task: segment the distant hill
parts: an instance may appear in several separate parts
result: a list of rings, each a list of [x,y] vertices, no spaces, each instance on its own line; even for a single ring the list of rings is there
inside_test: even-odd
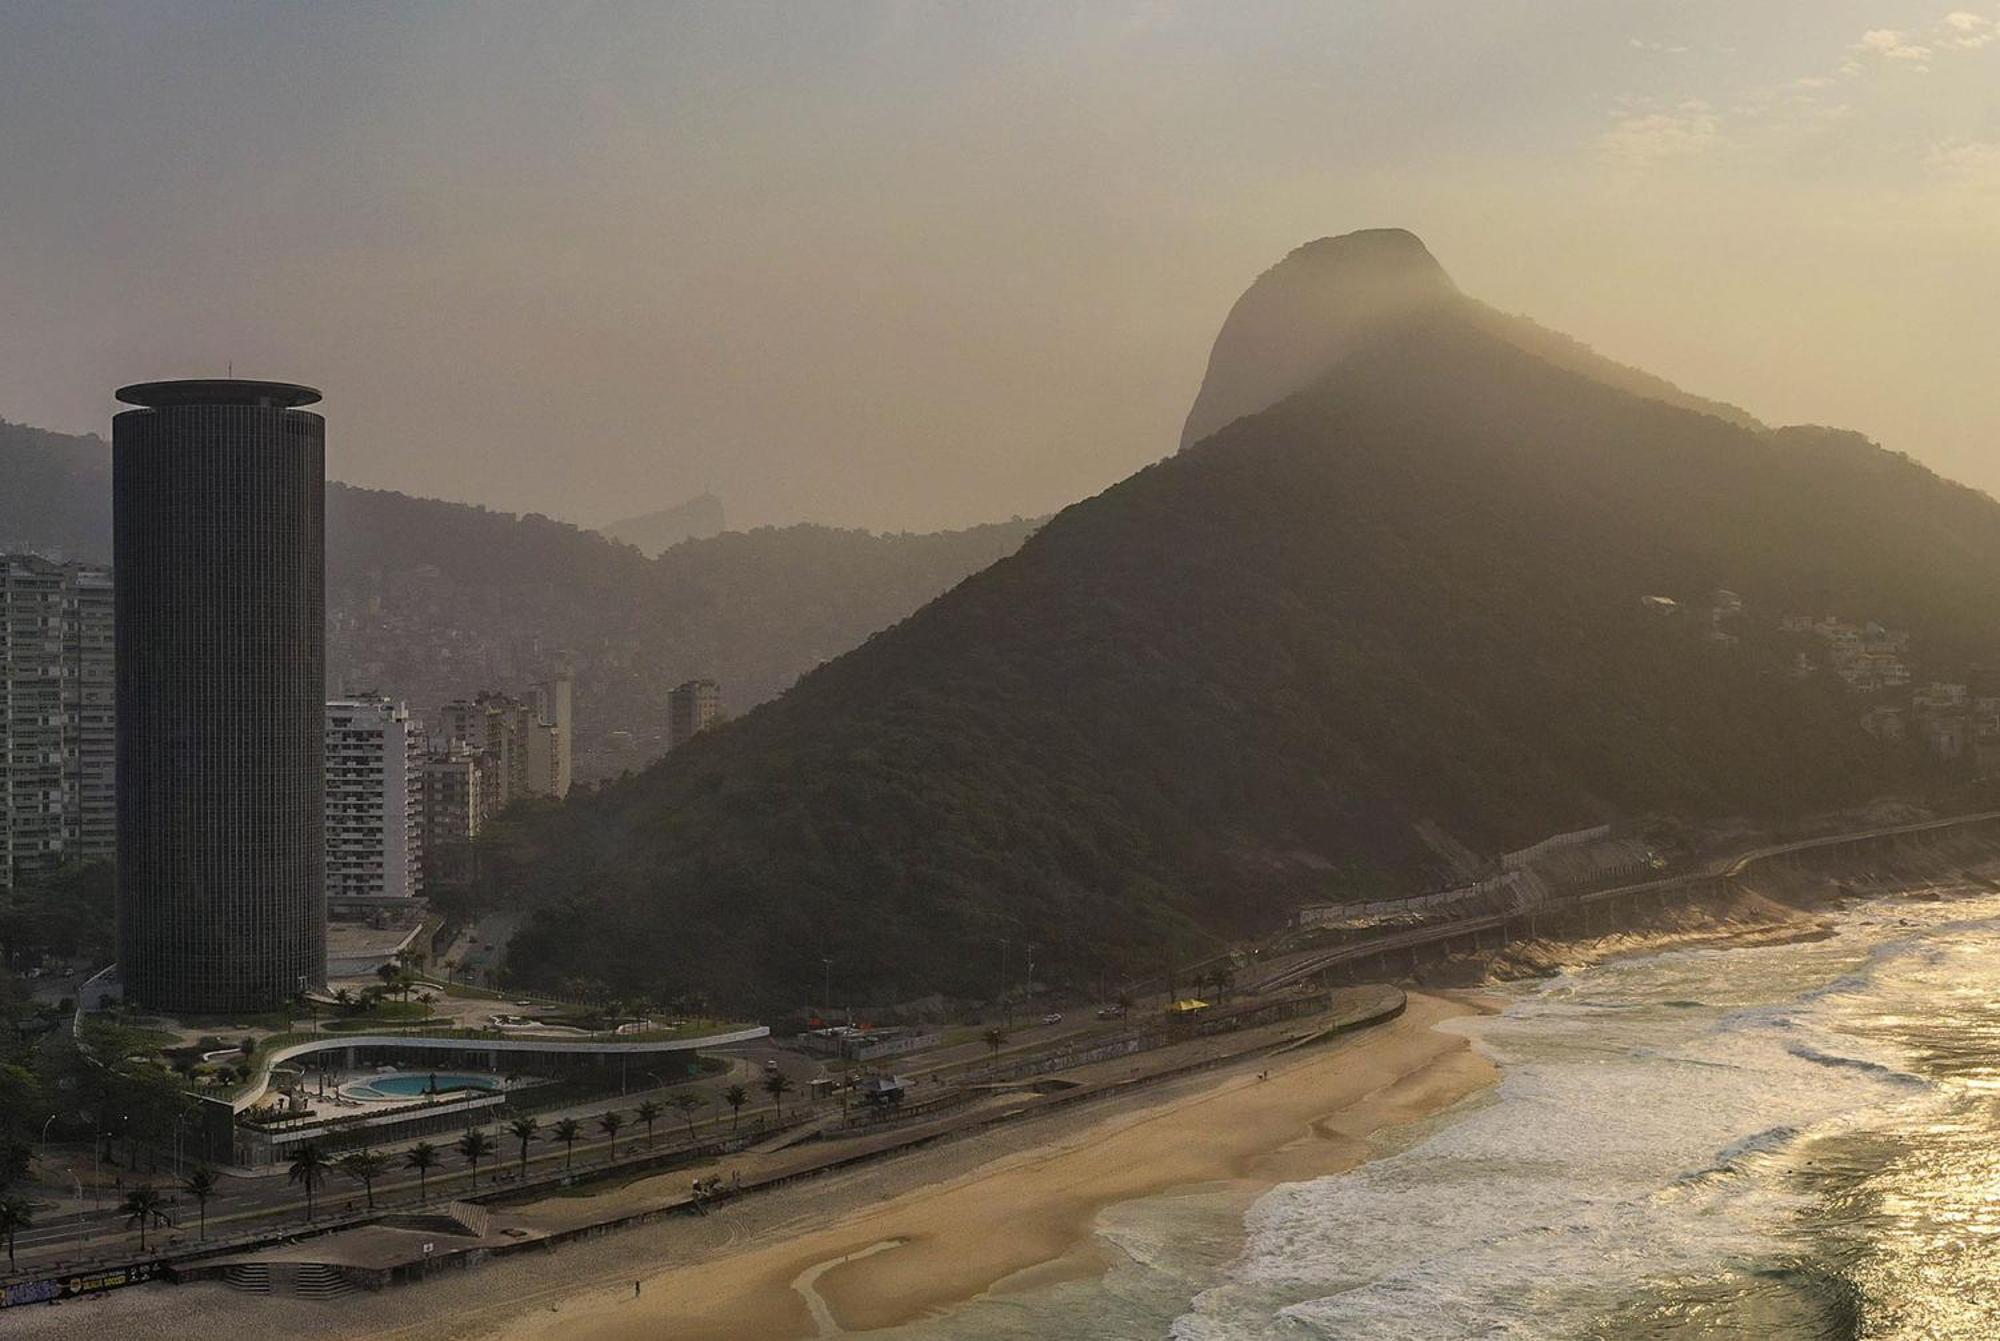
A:
[[[596,529],[610,538],[632,545],[652,557],[685,540],[713,537],[727,529],[722,501],[712,494],[705,492],[676,506],[607,524]]]
[[[604,776],[642,765],[665,749],[666,691],[698,674],[720,679],[729,709],[740,712],[787,688],[799,674],[850,648],[1018,545],[1034,525],[1022,520],[929,535],[889,535],[804,525],[686,541],[657,560],[588,530],[535,514],[523,516],[333,483],[328,490],[328,677],[331,690],[380,689],[423,710],[484,687],[517,688],[566,664],[576,669],[580,777]],[[31,549],[99,563],[110,560],[110,452],[101,438],[63,435],[0,422],[0,550]]]
[[[1796,677],[1782,613],[1833,611],[1908,627],[1930,667],[2000,654],[2000,505],[1851,436],[1818,429],[1765,430],[1553,336],[1535,337],[1433,278],[1420,302],[1375,301],[1425,262],[1397,239],[1361,322],[1347,321],[1337,284],[1313,294],[1338,308],[1327,367],[1254,383],[1237,355],[1270,346],[1254,326],[1217,354],[1198,405],[1219,430],[1052,520],[1020,549],[770,702],[629,780],[511,824],[493,848],[493,889],[534,909],[508,956],[517,978],[671,996],[690,991],[753,1010],[797,1005],[829,960],[843,1000],[993,993],[1000,938],[1036,942],[1043,977],[1076,982],[1162,968],[1220,937],[1276,925],[1297,902],[1406,893],[1446,878],[1416,826],[1427,820],[1487,856],[1573,826],[1649,815],[1774,817],[1844,804],[1931,776],[1915,746],[1880,744],[1858,728],[1865,703],[1830,676]],[[1720,586],[1748,602],[1725,641],[1701,613]],[[1678,598],[1682,614],[1650,612],[1647,595]]]
[[[99,437],[62,434],[0,419],[0,552],[34,550],[54,557],[107,562],[111,547],[111,502],[108,448]]]

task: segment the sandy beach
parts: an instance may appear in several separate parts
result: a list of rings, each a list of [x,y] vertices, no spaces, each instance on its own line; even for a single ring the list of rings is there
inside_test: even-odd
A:
[[[705,1262],[580,1288],[496,1329],[508,1341],[576,1341],[580,1338],[801,1338],[870,1331],[940,1314],[990,1291],[1103,1271],[1091,1226],[1107,1206],[1196,1184],[1230,1183],[1248,1200],[1277,1182],[1335,1173],[1370,1158],[1375,1133],[1437,1112],[1491,1082],[1496,1072],[1461,1037],[1434,1029],[1438,1022],[1482,1009],[1471,1001],[1413,994],[1402,1018],[1336,1045],[1302,1051],[1258,1066],[1224,1072],[1189,1094],[1115,1110],[1046,1144],[989,1162],[940,1183],[904,1191],[883,1203],[852,1210],[824,1228],[753,1244]]]
[[[1224,1192],[1241,1209],[1278,1182],[1339,1172],[1393,1147],[1397,1128],[1435,1114],[1492,1082],[1496,1071],[1459,1036],[1434,1029],[1441,1021],[1496,1008],[1477,997],[1412,993],[1403,1016],[1330,1042],[1204,1072],[1069,1111],[1015,1123],[728,1204],[705,1217],[676,1217],[541,1252],[503,1258],[411,1286],[349,1295],[334,1303],[246,1294],[217,1282],[145,1287],[9,1317],[9,1332],[40,1341],[80,1341],[114,1332],[157,1335],[280,1334],[306,1341],[412,1337],[432,1341],[593,1341],[602,1338],[770,1341],[856,1333],[949,1313],[979,1297],[1101,1275],[1109,1266],[1093,1227],[1104,1208],[1185,1188]],[[652,1201],[685,1185],[685,1170],[519,1208],[551,1223],[569,1223]]]

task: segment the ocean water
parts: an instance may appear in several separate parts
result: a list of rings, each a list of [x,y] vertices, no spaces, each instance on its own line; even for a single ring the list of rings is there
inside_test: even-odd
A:
[[[1116,1264],[1106,1278],[1002,1295],[892,1335],[900,1341],[971,1341],[975,1338],[1212,1341],[1443,1341],[1448,1338],[2000,1338],[2000,894],[1947,889],[1934,902],[1906,896],[1867,901],[1837,914],[1830,938],[1792,945],[1674,951],[1613,962],[1510,988],[1504,1013],[1452,1023],[1503,1068],[1499,1085],[1409,1134],[1402,1150],[1343,1175],[1276,1187],[1249,1209],[1203,1188],[1109,1209],[1097,1228]]]

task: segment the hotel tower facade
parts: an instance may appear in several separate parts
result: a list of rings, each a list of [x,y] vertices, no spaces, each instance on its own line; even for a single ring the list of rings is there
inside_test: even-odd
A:
[[[114,419],[117,762],[117,928],[120,978],[127,999],[159,1011],[226,1014],[269,1007],[325,982],[324,757],[324,420],[300,408],[321,399],[311,387],[231,379],[151,383],[125,387],[116,394],[133,408]]]

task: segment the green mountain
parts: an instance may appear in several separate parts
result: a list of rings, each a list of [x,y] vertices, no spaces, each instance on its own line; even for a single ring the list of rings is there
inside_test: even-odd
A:
[[[610,776],[642,765],[665,750],[667,692],[695,675],[720,679],[730,709],[742,711],[786,689],[801,673],[842,652],[1018,546],[1035,524],[1020,519],[951,533],[882,535],[805,524],[684,541],[652,560],[633,547],[561,521],[332,483],[327,492],[328,672],[330,690],[379,689],[425,709],[487,687],[516,688],[566,665],[577,673],[578,776]],[[0,550],[31,549],[99,563],[110,560],[110,463],[103,439],[57,434],[0,421]]]
[[[1404,893],[1446,878],[1413,826],[1427,819],[1488,854],[1584,823],[1650,814],[1772,816],[1848,803],[1924,777],[1915,747],[1881,745],[1857,728],[1865,704],[1832,677],[1792,674],[1800,640],[1777,629],[1784,612],[1832,612],[1907,627],[1926,671],[2000,652],[2000,505],[1852,436],[1819,429],[1767,430],[1427,281],[1421,302],[1380,301],[1399,281],[1376,276],[1356,320],[1336,284],[1275,308],[1292,318],[1316,304],[1338,328],[1323,369],[1296,360],[1261,408],[1236,384],[1203,389],[1204,415],[1223,424],[1182,451],[1058,515],[1017,551],[751,713],[633,778],[511,824],[492,851],[492,890],[534,908],[508,957],[520,980],[710,998],[767,1010],[805,1000],[829,958],[838,998],[868,1001],[993,992],[1003,938],[1036,944],[1044,975],[1073,980],[1160,967],[1210,938],[1275,925],[1297,901]],[[1745,598],[1732,638],[1717,638],[1704,612],[1720,586]],[[1429,262],[1396,239],[1390,268],[1405,279]],[[1219,342],[1211,382],[1250,369]],[[1664,617],[1641,603],[1652,594],[1678,598],[1683,613]]]

